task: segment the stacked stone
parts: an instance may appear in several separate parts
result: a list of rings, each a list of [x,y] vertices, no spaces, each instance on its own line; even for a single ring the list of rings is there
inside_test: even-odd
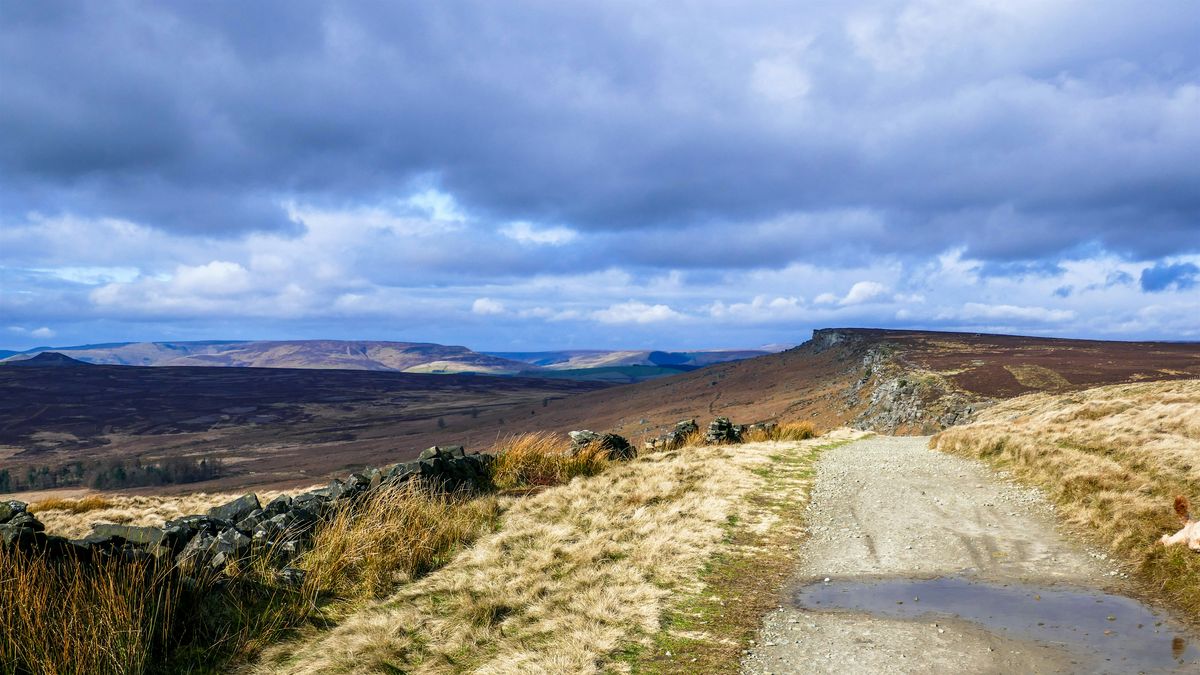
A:
[[[572,444],[571,449],[572,454],[577,454],[586,447],[596,445],[606,452],[606,457],[611,460],[628,460],[636,457],[636,450],[625,437],[611,433],[601,434],[588,430],[569,431]]]
[[[709,425],[705,437],[705,442],[709,444],[732,443],[741,443],[744,429],[741,425],[734,425],[727,417],[716,417]]]
[[[695,419],[678,421],[672,430],[663,435],[645,442],[644,447],[648,450],[672,450],[682,447],[687,438],[699,430]]]
[[[778,427],[777,423],[773,422],[762,422],[749,425],[746,429],[746,433],[762,432],[770,437]]]
[[[282,583],[302,584],[304,572],[288,565],[310,546],[313,526],[338,508],[347,507],[366,493],[382,486],[399,486],[420,478],[433,488],[454,490],[486,485],[491,455],[465,452],[462,446],[434,447],[424,450],[416,461],[350,474],[345,480],[333,479],[327,486],[292,497],[283,494],[264,505],[252,493],[211,509],[204,515],[190,515],[166,522],[162,528],[96,523],[88,536],[75,540],[44,534],[44,526],[26,510],[24,502],[0,502],[0,543],[29,552],[43,552],[53,557],[69,555],[88,560],[98,557],[119,557],[132,560],[170,560],[185,574],[222,570],[232,562],[255,556],[270,558]]]

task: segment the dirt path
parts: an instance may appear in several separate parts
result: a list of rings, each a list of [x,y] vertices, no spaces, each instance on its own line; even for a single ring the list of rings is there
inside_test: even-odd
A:
[[[811,536],[801,545],[801,557],[789,603],[767,616],[756,645],[743,659],[744,673],[839,672],[849,673],[1046,672],[1196,672],[1198,655],[1185,631],[1133,601],[1101,592],[1119,593],[1124,584],[1120,570],[1106,558],[1065,539],[1055,528],[1052,507],[1034,490],[1015,485],[981,464],[928,450],[926,437],[874,437],[825,452],[820,461],[807,515]]]

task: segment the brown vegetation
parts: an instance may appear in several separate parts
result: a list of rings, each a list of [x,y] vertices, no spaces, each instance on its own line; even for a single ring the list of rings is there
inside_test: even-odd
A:
[[[1200,380],[1175,381],[1101,387],[1069,394],[1040,394],[1025,396],[999,404],[984,413],[976,423],[943,431],[931,441],[934,447],[948,452],[980,458],[1013,470],[1014,474],[1045,489],[1060,506],[1059,512],[1069,522],[1090,532],[1117,554],[1137,567],[1142,579],[1194,617],[1200,617],[1200,556],[1182,546],[1166,548],[1158,543],[1159,536],[1179,529],[1172,505],[1177,494],[1200,498]]]

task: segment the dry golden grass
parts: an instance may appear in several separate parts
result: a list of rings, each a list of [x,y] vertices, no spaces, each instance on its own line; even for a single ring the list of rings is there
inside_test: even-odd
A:
[[[331,673],[370,672],[589,673],[603,670],[628,671],[632,665],[621,655],[655,647],[662,632],[665,613],[683,600],[714,592],[703,583],[704,566],[718,553],[738,547],[728,536],[733,522],[741,532],[768,532],[780,517],[747,497],[769,486],[768,475],[782,453],[811,453],[818,440],[810,446],[793,443],[702,446],[645,455],[631,462],[613,464],[604,472],[522,498],[502,497],[499,529],[458,554],[448,565],[347,618],[336,628],[267,650],[256,671],[264,673]],[[736,658],[738,642],[720,634],[695,633],[701,642],[723,643]]]
[[[514,435],[497,442],[488,452],[496,457],[490,469],[493,484],[500,490],[508,490],[549,486],[567,482],[576,476],[590,476],[600,473],[607,465],[606,452],[598,445],[589,446],[574,454],[570,453],[570,442],[561,436],[548,432],[540,432]]]
[[[305,586],[312,594],[350,599],[375,598],[392,591],[399,585],[440,566],[458,547],[493,527],[497,513],[496,499],[492,497],[469,498],[465,495],[439,495],[413,481],[401,487],[382,490],[357,508],[343,507],[314,532],[311,550],[302,557],[299,566],[306,571]]]
[[[1200,556],[1182,547],[1165,548],[1156,543],[1160,535],[1176,531],[1180,527],[1172,510],[1173,496],[1183,494],[1200,504],[1200,380],[1108,386],[1064,395],[1036,394],[1009,400],[983,412],[975,424],[947,429],[932,440],[936,449],[984,459],[1011,468],[1017,476],[1045,488],[1061,507],[1059,511],[1070,523],[1085,528],[1119,555],[1137,566],[1141,578],[1193,616],[1200,616]]]
[[[743,435],[745,442],[788,441],[800,441],[814,438],[818,435],[814,424],[808,421],[781,423],[769,429],[761,428],[755,428]]]
[[[46,527],[47,532],[71,538],[83,537],[90,533],[92,523],[99,522],[144,526],[161,526],[165,521],[193,514],[202,514],[211,508],[225,503],[241,495],[230,493],[193,493],[195,494],[165,496],[149,495],[132,496],[116,494],[88,495],[75,499],[50,498],[32,504],[31,508]],[[279,491],[262,491],[257,493],[263,504],[283,492]]]
[[[116,506],[112,500],[106,497],[98,495],[89,495],[79,498],[51,498],[42,500],[30,505],[29,511],[36,514],[48,511],[61,511],[74,515],[112,508]]]
[[[93,567],[71,560],[53,563],[41,558],[28,558],[0,546],[0,670],[50,675],[139,673],[145,669],[154,651],[163,647],[167,629],[179,608],[178,588],[163,583],[158,573],[145,565],[110,560]]]

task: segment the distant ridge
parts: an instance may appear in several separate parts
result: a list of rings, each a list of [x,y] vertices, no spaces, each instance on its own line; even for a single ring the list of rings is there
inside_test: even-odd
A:
[[[71,367],[90,366],[86,362],[71,358],[63,354],[56,352],[42,352],[30,358],[11,360],[7,360],[0,364],[1,365],[12,367]]]
[[[209,341],[143,342],[96,344],[48,349],[39,348],[5,358],[3,364],[25,359],[29,354],[54,353],[68,355],[75,360],[98,365],[246,367],[362,370],[419,373],[474,373],[509,375],[538,370],[536,366],[475,352],[465,347],[425,343],[377,341],[297,340],[293,341]]]

